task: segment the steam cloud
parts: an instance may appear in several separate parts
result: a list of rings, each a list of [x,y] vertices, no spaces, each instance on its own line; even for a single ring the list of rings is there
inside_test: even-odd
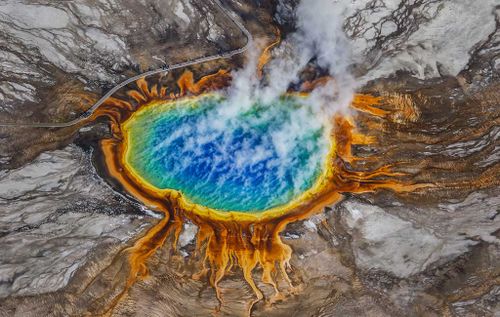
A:
[[[191,130],[183,132],[189,136],[183,143],[190,146],[179,152],[198,153],[210,143],[217,143],[217,161],[237,158],[231,173],[239,177],[247,170],[259,164],[265,164],[279,170],[278,175],[285,175],[288,166],[293,165],[298,158],[293,156],[302,135],[323,131],[323,137],[318,141],[321,145],[321,151],[313,153],[322,157],[319,161],[324,162],[328,153],[331,118],[334,113],[346,111],[353,95],[355,83],[353,77],[348,73],[349,59],[348,40],[343,32],[341,15],[343,10],[342,4],[334,0],[302,0],[296,10],[297,31],[286,38],[273,52],[274,56],[265,68],[264,80],[257,75],[258,58],[261,52],[255,45],[249,51],[245,67],[234,73],[231,87],[226,91],[227,96],[217,108],[194,126],[184,128]],[[248,131],[265,121],[281,114],[278,109],[273,108],[273,102],[285,93],[290,85],[298,82],[300,73],[312,60],[334,78],[325,85],[317,88],[300,103],[307,107],[291,110],[286,124],[281,125],[265,138],[266,148],[259,147],[249,148],[244,147],[235,154],[231,149],[232,130],[242,128]],[[287,179],[275,180],[279,182],[293,182],[294,194],[299,194],[300,189],[316,171],[318,160],[313,157],[307,167],[296,174],[293,180]],[[265,113],[266,118],[255,118],[253,122],[241,122],[241,114],[247,113],[256,103],[269,109]],[[217,164],[213,163],[213,168],[205,178],[210,179],[218,175]],[[198,158],[180,155],[187,160],[195,160]]]
[[[247,109],[257,100],[269,105],[274,100],[285,93],[290,85],[298,81],[300,72],[314,58],[318,66],[326,70],[335,80],[315,89],[305,103],[321,116],[331,117],[334,113],[346,111],[354,92],[355,82],[348,70],[350,62],[349,43],[342,29],[342,13],[345,9],[345,4],[337,0],[302,0],[296,10],[296,21],[297,31],[289,36],[276,50],[278,53],[266,67],[266,80],[264,85],[256,72],[258,58],[260,53],[254,46],[248,55],[248,62],[243,69],[235,73],[233,81],[225,107],[221,108],[220,115],[229,117]]]
[[[304,120],[304,115],[297,111],[292,114],[290,123],[283,131],[272,136],[275,144],[275,149],[282,149],[294,143],[301,132],[324,127],[325,137],[329,137],[331,118],[336,113],[342,113],[347,111],[356,87],[354,77],[349,73],[350,57],[349,42],[342,28],[343,20],[342,16],[350,1],[345,0],[302,0],[295,10],[296,32],[287,36],[280,46],[272,50],[274,55],[265,68],[265,76],[264,80],[257,75],[258,58],[262,52],[252,43],[247,56],[247,62],[244,68],[233,74],[233,82],[227,93],[227,99],[218,110],[217,116],[211,119],[214,127],[222,129],[231,125],[231,121],[237,114],[247,112],[257,100],[265,105],[272,107],[272,103],[286,92],[290,85],[299,81],[300,72],[312,61],[334,78],[325,85],[315,88],[303,102],[315,115],[316,120]]]

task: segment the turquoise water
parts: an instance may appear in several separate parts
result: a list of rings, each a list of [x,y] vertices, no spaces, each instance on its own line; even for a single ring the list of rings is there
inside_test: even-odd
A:
[[[172,103],[158,104],[140,109],[125,125],[128,136],[129,146],[126,156],[127,163],[149,183],[160,189],[174,189],[183,193],[191,202],[222,211],[258,212],[287,203],[311,187],[320,175],[330,146],[325,128],[311,110],[300,104],[300,97],[283,98],[269,105],[255,104],[246,110],[237,111],[232,117],[225,114],[234,110],[232,105],[221,106],[224,100],[216,96],[207,96],[191,100],[183,100]]]

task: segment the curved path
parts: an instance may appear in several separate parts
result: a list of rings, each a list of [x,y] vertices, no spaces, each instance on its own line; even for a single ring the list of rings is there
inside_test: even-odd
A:
[[[193,65],[219,59],[226,59],[242,53],[248,49],[249,45],[253,39],[250,33],[233,13],[228,10],[221,4],[219,0],[213,0],[215,3],[221,10],[241,31],[246,36],[247,40],[243,47],[223,53],[202,57],[176,64],[168,65],[158,69],[148,71],[130,78],[118,84],[101,97],[98,101],[81,116],[68,122],[54,123],[0,123],[0,127],[22,127],[45,128],[59,128],[68,127],[79,123],[89,118],[100,105],[117,91],[121,88],[141,78],[156,74],[190,66]]]

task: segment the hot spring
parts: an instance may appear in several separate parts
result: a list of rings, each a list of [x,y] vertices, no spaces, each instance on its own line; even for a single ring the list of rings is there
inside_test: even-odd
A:
[[[306,105],[305,98],[298,96],[285,96],[269,104],[257,102],[246,108],[231,104],[219,94],[201,96],[170,101],[158,101],[144,106],[135,112],[122,126],[126,148],[123,159],[124,165],[141,183],[158,191],[171,190],[181,193],[184,199],[190,203],[220,212],[258,213],[275,208],[282,208],[306,195],[322,177],[326,168],[326,160],[333,146],[330,136],[330,124],[327,118]]]

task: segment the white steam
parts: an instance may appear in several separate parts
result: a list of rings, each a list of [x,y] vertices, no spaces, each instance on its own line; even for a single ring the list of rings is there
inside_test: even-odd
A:
[[[268,170],[273,168],[278,170],[276,178],[261,185],[271,192],[278,191],[280,187],[286,188],[286,184],[293,184],[293,194],[297,195],[314,174],[319,162],[324,162],[328,154],[331,118],[337,112],[345,112],[353,95],[355,83],[348,70],[350,58],[348,41],[342,29],[342,2],[334,0],[302,0],[296,11],[297,31],[289,36],[277,47],[273,50],[273,57],[264,70],[264,78],[259,78],[257,71],[258,59],[261,51],[254,46],[249,51],[245,67],[234,73],[231,87],[228,88],[226,97],[218,106],[195,125],[179,127],[178,132],[185,136],[182,143],[184,155],[178,155],[184,163],[182,168],[186,168],[197,159],[203,160],[202,149],[208,144],[215,144],[217,154],[209,164],[211,169],[200,181],[200,187],[209,180],[217,178],[216,182],[225,183],[230,175],[220,172],[220,162],[232,161],[230,174],[245,177],[243,170],[253,169],[260,162],[265,162]],[[276,105],[275,100],[285,94],[291,84],[298,84],[301,72],[312,61],[334,78],[325,85],[317,88],[301,101],[303,107],[293,108],[289,113],[285,124],[279,124],[266,135],[262,137],[263,144],[248,144],[243,141],[243,146],[235,152],[232,137],[233,129],[242,128],[246,131],[267,122],[280,121],[274,118],[283,114]],[[296,157],[298,143],[307,147],[312,156],[304,167],[299,170],[291,179],[284,176],[289,167],[301,159]],[[241,121],[241,116],[251,110],[256,103],[267,108],[248,121]],[[313,134],[321,130],[325,134],[318,142],[304,141],[304,136]],[[166,139],[159,147],[165,147],[177,139],[178,134]],[[314,150],[314,145],[320,143],[320,151]],[[258,175],[254,177],[265,179],[269,175]],[[253,191],[252,184],[248,184],[248,191]]]
[[[343,113],[347,111],[355,90],[355,80],[349,72],[350,58],[349,42],[342,28],[343,20],[342,15],[351,0],[302,0],[296,9],[296,32],[287,36],[280,45],[272,50],[273,56],[264,69],[264,78],[260,78],[257,71],[258,59],[262,51],[256,47],[255,43],[251,43],[245,67],[233,73],[233,81],[227,92],[227,97],[214,114],[207,119],[208,130],[227,131],[239,114],[247,112],[257,102],[271,107],[275,100],[286,93],[291,84],[298,84],[300,74],[309,63],[313,62],[334,79],[316,88],[302,102],[309,109],[299,109],[291,112],[289,123],[270,135],[274,149],[278,154],[281,167],[284,171],[291,158],[289,156],[301,135],[323,128],[325,140],[329,139],[332,116],[336,113]],[[267,152],[259,149],[249,149],[244,153],[239,153],[238,158],[239,164],[250,164],[252,160],[264,157]],[[297,189],[305,178],[297,174]],[[318,154],[327,157],[328,147]],[[270,116],[277,114],[271,109],[266,113]],[[313,116],[305,113],[312,110]],[[304,171],[306,175],[310,175],[310,171]]]
[[[302,0],[296,10],[296,21],[297,31],[289,36],[274,51],[275,55],[266,67],[265,84],[257,75],[257,63],[260,52],[253,45],[249,51],[247,64],[243,69],[235,73],[232,85],[229,90],[229,96],[225,106],[220,109],[221,117],[231,117],[235,114],[247,110],[257,99],[265,104],[270,104],[285,93],[290,85],[298,82],[300,73],[308,63],[314,59],[317,65],[328,72],[334,79],[323,86],[319,87],[312,92],[305,103],[309,106],[320,116],[331,117],[334,113],[346,111],[353,95],[355,86],[355,82],[348,70],[351,61],[348,40],[342,29],[342,14],[346,7],[346,1],[330,0]]]

